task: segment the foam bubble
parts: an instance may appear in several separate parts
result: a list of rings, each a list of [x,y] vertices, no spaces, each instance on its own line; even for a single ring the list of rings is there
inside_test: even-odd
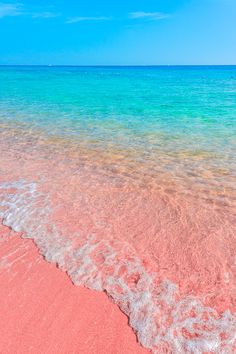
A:
[[[29,183],[22,180],[16,182],[0,184],[0,217],[5,225],[24,233],[23,237],[28,237],[33,239],[40,251],[48,262],[56,263],[58,267],[67,272],[74,284],[84,286],[99,291],[105,291],[129,318],[130,325],[136,333],[139,341],[144,346],[151,349],[153,353],[223,353],[227,354],[236,352],[236,315],[227,310],[220,316],[213,308],[203,306],[199,299],[189,296],[184,298],[180,296],[177,285],[167,280],[160,283],[156,280],[156,275],[148,272],[142,262],[129,244],[118,241],[110,241],[99,239],[95,234],[83,237],[78,234],[70,235],[64,235],[51,220],[52,207],[49,196],[38,191],[36,183]],[[74,240],[80,238],[79,246]]]

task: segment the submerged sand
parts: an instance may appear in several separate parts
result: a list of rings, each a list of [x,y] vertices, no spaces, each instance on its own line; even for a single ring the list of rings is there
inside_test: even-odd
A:
[[[0,214],[3,224],[33,240],[23,239],[15,235],[3,236],[1,242],[1,282],[5,286],[1,289],[2,329],[2,352],[43,352],[115,353],[120,354],[146,352],[136,343],[135,331],[140,344],[156,353],[234,353],[236,349],[236,291],[235,282],[236,276],[235,257],[236,241],[235,196],[230,180],[224,196],[218,187],[201,186],[200,193],[196,194],[196,185],[190,180],[175,180],[171,174],[147,173],[146,167],[117,162],[117,155],[101,158],[101,154],[82,151],[46,140],[40,141],[33,136],[24,136],[6,131],[1,144],[1,207]],[[107,295],[118,305],[121,311],[108,299]],[[80,287],[82,286],[104,293],[99,293]]]

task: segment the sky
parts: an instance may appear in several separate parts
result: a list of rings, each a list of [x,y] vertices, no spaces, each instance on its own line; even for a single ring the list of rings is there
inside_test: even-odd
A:
[[[236,0],[121,0],[117,1],[107,0],[20,0],[15,2],[10,0],[5,2],[0,0],[0,65],[147,65],[187,65],[236,64]]]

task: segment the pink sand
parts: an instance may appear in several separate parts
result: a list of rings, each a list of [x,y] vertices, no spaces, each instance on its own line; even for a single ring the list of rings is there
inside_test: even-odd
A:
[[[51,353],[94,353],[98,354],[117,353],[128,354],[137,353],[149,353],[139,345],[133,332],[129,326],[127,317],[108,298],[104,293],[98,293],[82,287],[75,287],[71,282],[66,274],[62,272],[53,265],[44,261],[31,240],[24,240],[18,235],[13,232],[9,233],[9,229],[5,227],[0,227],[0,238],[0,282],[1,286],[0,297],[0,307],[1,311],[0,322],[0,353],[8,354],[19,353]]]
[[[191,180],[186,189],[170,175],[166,174],[164,179],[150,176],[137,167],[124,169],[125,164],[118,165],[115,172],[110,168],[115,157],[111,156],[107,160],[95,153],[84,156],[69,147],[66,153],[57,145],[24,139],[11,145],[11,138],[7,137],[2,146],[1,167],[3,171],[0,182],[13,182],[12,187],[2,188],[2,200],[10,194],[17,196],[4,217],[6,224],[29,234],[49,262],[56,263],[68,274],[75,284],[106,292],[130,318],[130,326],[137,332],[140,343],[158,353],[234,353],[236,349],[236,265],[236,236],[235,197],[229,189],[225,203],[217,199],[217,190],[207,191],[207,180],[204,198],[191,190]],[[144,351],[136,344],[135,337],[128,325],[126,317],[102,294],[73,286],[65,274],[43,260],[32,243],[12,236],[9,241],[3,241],[1,251],[4,258],[10,252],[15,252],[3,266],[1,276],[4,287],[1,291],[3,314],[0,321],[7,340],[3,342],[3,352],[7,350],[23,352],[36,344],[41,352],[63,352],[110,353],[124,354]],[[8,266],[16,256],[18,260],[12,266]],[[20,319],[20,332],[16,326]],[[25,205],[30,208],[24,212]],[[14,186],[16,181],[21,187]],[[46,209],[50,203],[50,212]]]

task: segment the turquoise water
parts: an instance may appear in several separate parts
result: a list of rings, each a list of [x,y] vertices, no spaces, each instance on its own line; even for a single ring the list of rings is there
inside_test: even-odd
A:
[[[184,137],[191,143],[193,137],[197,139],[197,143],[201,146],[208,147],[218,139],[223,143],[231,142],[236,132],[236,67],[162,67],[132,68],[128,67],[122,68],[116,67],[112,68],[70,67],[0,67],[0,99],[1,119],[27,123],[36,127],[41,127],[51,134],[83,134],[101,139],[111,140],[116,144],[120,143],[120,134],[128,135],[130,139],[137,138],[139,143],[145,143],[146,134],[158,132],[163,134],[167,137]]]
[[[236,314],[235,261],[236,237],[236,188],[236,67],[0,67],[0,217],[4,225],[32,239],[47,261],[54,263],[69,275],[74,284],[98,291],[105,291],[128,317],[140,343],[155,353],[235,353]]]
[[[198,156],[204,165],[201,169],[208,169],[211,164],[211,173],[219,167],[231,176],[235,174],[236,162],[236,66],[194,67],[0,67],[0,122],[15,126],[20,125],[32,130],[41,130],[49,136],[64,137],[86,144],[88,148],[122,150],[125,155],[136,154],[136,159],[148,160],[157,165],[157,157],[160,161],[168,157],[167,161],[161,162],[163,168],[172,170],[175,174],[178,166],[175,156],[180,157],[180,164],[192,164],[192,157]],[[186,171],[189,167],[183,166],[182,170]]]

